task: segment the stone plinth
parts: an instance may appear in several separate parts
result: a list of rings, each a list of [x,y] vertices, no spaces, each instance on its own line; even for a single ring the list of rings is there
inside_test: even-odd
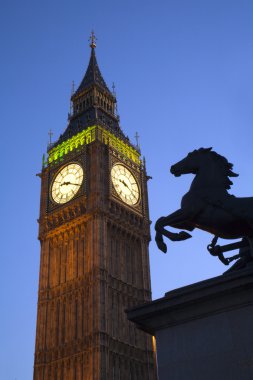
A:
[[[128,318],[137,324],[140,328],[156,337],[159,380],[248,380],[253,379],[253,267],[247,269],[213,278],[168,292],[165,297],[128,311]]]

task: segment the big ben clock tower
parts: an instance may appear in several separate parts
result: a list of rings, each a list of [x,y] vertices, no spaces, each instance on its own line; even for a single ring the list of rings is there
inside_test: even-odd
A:
[[[156,380],[156,373],[152,343],[149,336],[135,328],[134,324],[128,321],[125,314],[126,309],[150,300],[151,296],[148,248],[150,238],[147,190],[147,176],[138,148],[131,144],[120,128],[118,118],[115,113],[116,100],[114,94],[110,92],[100,72],[95,55],[95,38],[93,33],[91,39],[91,54],[88,68],[80,85],[72,96],[73,111],[69,118],[68,126],[56,143],[49,146],[48,156],[41,173],[41,196],[39,226],[39,238],[41,246],[34,380]]]

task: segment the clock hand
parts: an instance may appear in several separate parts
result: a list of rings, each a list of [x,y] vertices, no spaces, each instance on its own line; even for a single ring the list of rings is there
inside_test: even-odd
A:
[[[71,185],[80,186],[80,184],[69,182],[64,182],[59,186],[67,185]]]
[[[124,184],[123,185],[129,189],[129,187],[125,182],[124,180],[119,179],[120,182]]]

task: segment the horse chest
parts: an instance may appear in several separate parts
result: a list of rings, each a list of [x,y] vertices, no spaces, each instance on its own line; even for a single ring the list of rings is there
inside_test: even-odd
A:
[[[191,212],[197,213],[198,212],[205,207],[205,203],[203,199],[196,193],[198,192],[192,192],[190,191],[184,195],[181,202],[181,208],[191,210]]]

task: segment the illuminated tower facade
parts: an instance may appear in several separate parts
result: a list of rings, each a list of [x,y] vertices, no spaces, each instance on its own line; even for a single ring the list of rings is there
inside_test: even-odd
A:
[[[34,380],[156,380],[156,374],[152,344],[149,336],[135,328],[134,324],[127,320],[124,310],[151,300],[148,246],[150,238],[146,171],[138,147],[132,145],[121,129],[115,112],[116,98],[108,88],[100,72],[95,55],[95,36],[91,35],[91,54],[88,68],[80,85],[71,98],[73,107],[68,126],[55,144],[49,146],[48,156],[41,173],[41,198],[39,224],[39,237],[41,248],[34,374]]]

